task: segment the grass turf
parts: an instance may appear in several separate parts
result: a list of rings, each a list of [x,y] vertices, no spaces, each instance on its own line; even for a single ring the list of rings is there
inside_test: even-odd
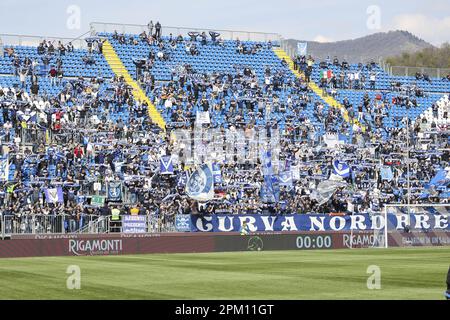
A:
[[[161,254],[114,256],[54,257],[0,259],[0,298],[5,299],[443,299],[446,275],[450,261],[450,249],[446,247],[432,248],[413,248],[289,251],[186,254]],[[81,290],[69,290],[66,286],[67,277],[66,270],[69,265],[78,265],[81,270]],[[381,290],[369,290],[366,284],[369,276],[366,272],[369,265],[378,265],[381,270]]]

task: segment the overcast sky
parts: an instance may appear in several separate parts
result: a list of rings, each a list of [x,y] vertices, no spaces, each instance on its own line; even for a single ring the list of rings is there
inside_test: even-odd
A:
[[[401,29],[406,30],[435,45],[450,41],[450,0],[358,0],[313,0],[309,1],[297,0],[226,0],[222,1],[204,0],[110,0],[0,0],[0,33],[4,33],[66,37],[76,37],[89,30],[89,23],[95,21],[140,24],[146,24],[150,19],[160,21],[162,25],[269,32],[279,33],[285,38],[325,41],[332,41],[350,39],[381,31]]]

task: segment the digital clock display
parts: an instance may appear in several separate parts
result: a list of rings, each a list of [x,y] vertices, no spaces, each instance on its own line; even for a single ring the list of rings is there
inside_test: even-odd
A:
[[[296,239],[296,247],[299,249],[328,249],[332,248],[332,239],[331,235],[299,235]]]

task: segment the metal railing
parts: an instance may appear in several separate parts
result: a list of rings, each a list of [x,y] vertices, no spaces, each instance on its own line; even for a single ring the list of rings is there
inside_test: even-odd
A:
[[[19,135],[21,139],[21,144],[24,145],[34,145],[37,141],[41,141],[42,142],[46,141],[46,134],[47,130],[44,129],[46,128],[32,127],[28,127],[26,128],[21,128],[19,134]]]
[[[66,233],[65,218],[63,215],[2,215],[2,235],[3,239],[6,235],[21,234],[34,234],[57,233]]]
[[[389,64],[388,69],[388,73],[395,76],[415,76],[416,73],[421,73],[428,74],[430,78],[442,78],[450,74],[450,68],[437,68],[419,67],[397,66],[390,66]]]
[[[425,74],[428,74],[430,78],[438,78],[440,79],[450,74],[450,68],[439,68],[423,67],[401,66],[393,66],[385,61],[380,59],[379,63],[383,70],[392,76],[414,76],[417,72]]]
[[[76,232],[77,233],[109,233],[109,228],[110,216],[90,215],[86,217],[85,218],[82,225]]]
[[[284,50],[288,56],[292,57],[296,56],[297,52],[297,48],[291,44],[286,40],[285,39],[281,39],[280,42],[280,48]]]
[[[229,30],[200,28],[178,27],[168,26],[161,26],[162,35],[169,35],[171,32],[174,37],[180,35],[186,36],[188,32],[201,32],[205,31],[209,36],[208,31],[214,31],[220,33],[220,37],[225,40],[235,40],[239,38],[242,41],[253,41],[266,42],[270,41],[275,44],[279,44],[281,40],[281,35],[274,33]],[[92,22],[90,25],[91,33],[96,34],[101,32],[108,33],[113,33],[114,31],[125,34],[139,34],[144,31],[148,32],[148,25],[132,24],[124,24],[104,22]]]
[[[281,37],[280,43],[280,47],[292,58],[296,56],[297,56],[297,47],[290,42],[282,38]],[[375,61],[381,66],[381,68],[388,72],[388,64],[380,58],[376,59],[367,59],[359,61],[361,63],[366,64]],[[317,62],[322,61],[324,61],[326,57],[330,57],[331,60],[335,55],[334,53],[327,53],[323,52],[318,56],[312,55],[312,56]],[[338,56],[338,57],[340,61],[344,60],[348,61],[349,59],[348,55],[340,55],[342,56]],[[307,52],[308,56],[310,53]],[[354,63],[356,62],[351,62]]]
[[[32,214],[18,214],[16,215],[0,215],[0,234],[2,239],[13,235],[52,234],[94,234],[119,233],[123,231],[122,219],[117,220],[113,220],[112,216],[98,215],[85,215],[75,216],[62,214],[58,215]],[[166,232],[176,232],[175,223],[175,215],[167,216],[163,218],[153,215],[145,215],[145,233]]]
[[[75,38],[54,37],[46,36],[23,35],[17,34],[0,34],[0,42],[2,42],[4,46],[28,46],[37,47],[43,40],[50,41],[56,44],[60,41],[64,44],[71,42],[75,49],[83,49],[87,48],[87,44],[85,40],[81,38],[91,32],[91,30],[82,35]]]

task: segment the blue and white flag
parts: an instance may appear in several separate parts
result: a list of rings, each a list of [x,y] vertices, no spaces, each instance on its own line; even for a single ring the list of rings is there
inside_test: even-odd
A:
[[[8,158],[3,158],[1,159],[0,160],[0,181],[8,181],[9,179],[9,163]]]
[[[297,42],[297,54],[303,56],[307,55],[307,42]]]
[[[122,199],[122,183],[119,181],[112,181],[108,183],[107,187],[107,191],[108,201],[121,201]]]
[[[171,156],[161,156],[160,161],[160,174],[174,174],[173,161]]]
[[[186,171],[182,171],[178,173],[177,178],[177,186],[180,187],[185,187],[187,182],[187,175]]]
[[[279,202],[280,190],[279,185],[280,187],[279,178],[275,175],[267,175],[269,176],[264,176],[264,184],[261,186],[260,195],[261,198],[263,203],[270,203]]]
[[[343,178],[349,177],[350,175],[350,168],[348,164],[344,162],[342,162],[338,160],[334,160],[333,163],[333,172]]]
[[[190,215],[178,214],[175,217],[175,227],[178,232],[190,232],[191,230],[191,219]]]
[[[447,167],[446,169],[440,169],[436,174],[430,181],[428,184],[425,184],[425,189],[419,197],[423,199],[426,198],[431,195],[430,194],[430,189],[433,189],[438,190],[442,188],[446,188],[450,183],[450,171]]]
[[[296,181],[300,180],[300,170],[299,166],[291,166],[291,170],[292,178],[295,182]]]
[[[114,165],[115,173],[120,174],[122,171],[122,166],[124,165],[124,161],[117,161],[113,163],[115,164]]]
[[[189,176],[185,189],[187,195],[191,198],[198,201],[208,201],[214,199],[214,182],[213,173],[210,164],[204,164],[199,167]]]
[[[278,176],[280,185],[290,187],[292,188],[293,186],[293,178],[291,170],[287,171],[280,172],[279,177]]]
[[[445,186],[449,184],[450,182],[450,170],[442,169],[436,173],[436,174],[430,181],[427,187],[426,185],[426,188],[428,188],[432,186],[436,187]]]
[[[279,192],[280,194],[278,177],[273,174],[273,169],[271,160],[272,156],[271,155],[271,151],[265,151],[262,156],[263,169],[264,183],[261,188],[261,197],[263,202],[269,202],[267,203],[277,202],[279,198]]]
[[[273,171],[271,159],[272,159],[271,152],[272,151],[264,151],[262,155],[263,174],[265,176],[273,175]]]
[[[322,181],[317,185],[316,189],[312,190],[311,195],[311,199],[313,199],[317,201],[319,206],[327,202],[332,196],[336,191],[338,188],[346,186],[348,184],[344,181],[342,181],[329,179],[327,180]]]
[[[387,166],[384,166],[380,168],[380,173],[382,181],[383,180],[392,181],[393,179],[393,173],[391,167]]]
[[[220,166],[218,163],[212,163],[212,170],[213,174],[214,182],[215,183],[219,184],[222,183],[222,176]]]
[[[46,202],[49,203],[61,203],[64,201],[63,196],[63,192],[61,187],[56,187],[58,188],[46,188],[45,191]]]

